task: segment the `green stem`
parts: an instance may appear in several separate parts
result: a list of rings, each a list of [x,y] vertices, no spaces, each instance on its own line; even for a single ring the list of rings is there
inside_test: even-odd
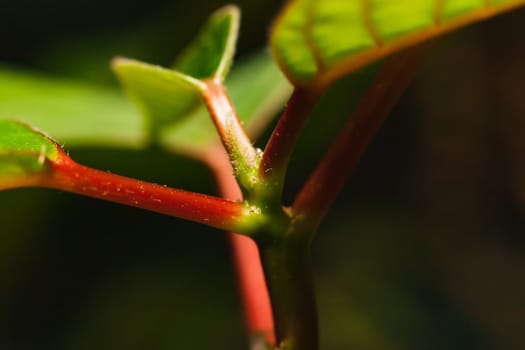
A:
[[[298,237],[287,237],[277,242],[264,242],[260,244],[261,256],[269,290],[274,317],[277,344],[280,350],[318,350],[318,323],[313,280],[311,267],[310,246],[309,241],[305,240],[303,234]]]
[[[332,203],[369,143],[388,114],[413,78],[425,48],[414,48],[396,55],[387,62],[361,103],[354,116],[339,136],[335,143],[300,193],[292,208],[292,217],[287,226],[281,229],[279,235],[272,235],[277,239],[259,240],[261,255],[271,299],[276,331],[277,344],[280,350],[318,350],[317,314],[311,268],[310,245],[316,227],[326,211]],[[284,172],[295,141],[293,135],[290,140],[286,138],[287,134],[284,132],[267,147],[261,169],[275,167],[276,173]],[[292,116],[303,117],[306,110],[296,104],[301,97],[296,94],[292,104],[288,110]],[[290,130],[290,120],[280,126],[283,131]],[[270,237],[261,233],[258,237]]]
[[[222,84],[212,80],[206,80],[206,88],[203,92],[204,101],[211,116],[223,144],[228,154],[237,179],[242,189],[250,191],[256,185],[257,179],[257,174],[260,158],[239,119],[235,109],[229,98],[226,90]]]

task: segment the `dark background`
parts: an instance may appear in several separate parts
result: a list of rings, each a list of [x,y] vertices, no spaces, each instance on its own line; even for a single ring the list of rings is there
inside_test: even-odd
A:
[[[525,43],[525,10],[519,10],[467,28],[439,40],[418,77],[382,129],[320,229],[314,245],[314,261],[319,304],[323,349],[525,349],[525,338]],[[8,350],[39,349],[246,349],[241,314],[225,234],[194,224],[135,209],[48,190],[26,189],[0,192],[0,348]],[[206,0],[176,1],[3,1],[0,5],[0,60],[57,75],[115,85],[108,68],[109,59],[118,54],[167,65],[210,13],[224,2]],[[117,173],[192,190],[214,193],[212,176],[201,164],[163,152],[73,148],[70,155],[80,162]],[[291,165],[287,195],[290,200],[350,113],[352,95],[344,80],[329,91],[305,131]],[[280,1],[238,1],[243,13],[239,50],[241,55],[265,44],[270,23],[280,5]]]

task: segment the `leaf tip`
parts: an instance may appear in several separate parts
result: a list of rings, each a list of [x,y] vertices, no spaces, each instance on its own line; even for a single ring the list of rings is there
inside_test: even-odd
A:
[[[119,70],[119,68],[123,66],[128,65],[134,62],[134,61],[135,60],[120,56],[117,56],[112,59],[111,58],[110,65],[111,69],[115,72]]]
[[[241,12],[239,7],[237,5],[233,4],[229,4],[220,8],[213,13],[211,17],[213,18],[222,16],[227,15],[231,17],[234,21],[238,22],[240,19]]]

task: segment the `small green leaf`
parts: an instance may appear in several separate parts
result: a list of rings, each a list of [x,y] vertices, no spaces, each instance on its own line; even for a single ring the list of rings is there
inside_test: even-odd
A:
[[[118,58],[113,61],[112,67],[131,99],[139,108],[150,124],[150,131],[154,140],[158,138],[158,132],[167,126],[176,122],[192,113],[201,103],[202,93],[205,88],[205,83],[201,80],[214,79],[222,82],[229,70],[234,56],[238,32],[240,15],[237,6],[226,6],[214,13],[194,40],[183,52],[174,64],[174,70],[148,64],[133,60],[122,58]]]
[[[8,183],[16,182],[26,177],[47,171],[50,161],[55,161],[58,157],[58,147],[56,143],[43,134],[25,124],[19,122],[7,120],[0,120],[0,188],[4,186]]]
[[[133,108],[124,95],[115,89],[47,76],[39,73],[29,72],[7,67],[0,67],[0,119],[17,119],[42,128],[64,143],[71,145],[78,145],[115,146],[133,148],[142,147],[145,143],[146,137],[143,119]]]
[[[282,107],[292,92],[292,88],[265,50],[241,61],[234,68],[226,80],[226,84],[229,94],[241,120],[245,125],[249,135],[253,140],[259,135]],[[166,147],[177,152],[186,153],[205,152],[211,146],[219,143],[220,141],[214,126],[205,107],[201,105],[199,109],[189,117],[167,129],[162,135],[161,143]]]
[[[192,77],[199,79],[206,79],[213,78],[222,81],[226,76],[232,63],[239,30],[240,14],[239,10],[236,6],[230,5],[222,8],[215,12],[210,18],[196,38],[188,46],[182,53],[175,62],[173,68]]]
[[[179,72],[129,59],[117,58],[112,63],[113,70],[118,77],[132,101],[136,103],[142,113],[150,123],[150,127],[155,136],[157,131],[170,124],[186,116],[196,108],[201,101],[201,91],[204,87],[203,83]]]
[[[154,139],[157,139],[159,131],[191,114],[201,104],[202,92],[205,88],[205,84],[201,80],[212,78],[222,82],[228,72],[233,60],[238,31],[240,14],[238,8],[234,6],[226,6],[213,14],[195,39],[182,53],[174,65],[174,70],[164,68],[128,59],[118,58],[113,61],[112,67],[131,99],[139,108],[150,124],[150,130]]]
[[[465,25],[508,10],[524,5],[525,0],[364,0],[290,0],[277,19],[272,29],[271,44],[274,55],[281,68],[294,85],[300,85],[313,88],[323,88],[346,74],[387,55]]]

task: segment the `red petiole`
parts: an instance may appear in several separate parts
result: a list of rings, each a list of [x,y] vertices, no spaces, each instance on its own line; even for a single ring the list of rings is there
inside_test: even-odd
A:
[[[280,201],[284,184],[284,180],[289,162],[300,134],[314,108],[324,91],[311,91],[296,87],[281,118],[273,131],[265,148],[258,172],[260,177],[270,184],[272,194],[276,199]]]
[[[388,59],[367,91],[356,110],[348,121],[332,146],[300,191],[295,200],[292,207],[292,212],[313,227],[317,225],[333,202],[384,121],[413,79],[418,69],[423,55],[428,47],[424,45],[405,50]]]
[[[104,200],[141,208],[155,212],[185,219],[225,230],[240,232],[245,232],[248,226],[243,223],[251,211],[244,204],[211,196],[184,191],[121,176],[83,166],[70,159],[60,148],[59,157],[51,165],[51,171],[40,179],[38,186],[53,188]]]

